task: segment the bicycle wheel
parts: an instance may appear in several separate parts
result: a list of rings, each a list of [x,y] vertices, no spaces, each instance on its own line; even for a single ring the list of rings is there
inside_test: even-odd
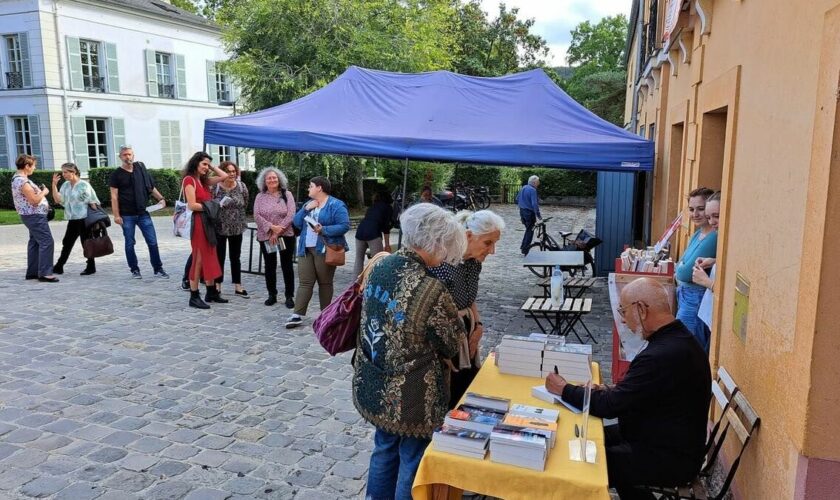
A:
[[[487,209],[490,205],[490,199],[488,195],[484,194],[480,194],[476,196],[476,204],[479,210]]]

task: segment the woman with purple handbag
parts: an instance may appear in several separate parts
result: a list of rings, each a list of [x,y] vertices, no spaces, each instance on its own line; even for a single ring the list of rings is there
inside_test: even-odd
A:
[[[370,461],[366,498],[410,499],[412,484],[421,458],[435,428],[441,425],[448,410],[451,359],[467,341],[455,303],[443,283],[429,274],[428,269],[444,262],[459,263],[466,248],[466,238],[463,229],[449,212],[432,204],[423,203],[410,207],[400,217],[404,246],[394,254],[384,257],[373,267],[361,292],[363,297],[357,345],[354,356],[353,397],[354,405],[365,420],[375,426],[374,446]]]

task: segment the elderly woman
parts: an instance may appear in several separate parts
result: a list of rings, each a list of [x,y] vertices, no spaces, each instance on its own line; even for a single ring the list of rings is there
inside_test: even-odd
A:
[[[219,164],[219,169],[229,174],[227,179],[216,184],[213,190],[213,198],[220,203],[219,215],[215,222],[217,243],[216,248],[218,260],[222,273],[217,283],[217,289],[221,294],[221,284],[224,280],[224,264],[228,248],[229,252],[231,275],[235,295],[245,298],[249,298],[247,291],[243,288],[241,280],[241,266],[240,255],[244,232],[246,228],[246,209],[249,199],[248,189],[239,179],[240,172],[238,166],[234,162],[226,161]]]
[[[45,185],[38,186],[28,178],[35,171],[37,164],[37,159],[33,156],[22,154],[16,160],[17,171],[12,178],[11,187],[14,206],[22,221],[29,231],[29,239],[27,249],[27,261],[26,280],[37,279],[42,282],[54,283],[60,281],[53,274],[54,241],[48,224],[47,215],[49,208],[47,197],[49,190]]]
[[[82,243],[88,238],[88,231],[85,225],[89,204],[101,204],[92,186],[87,182],[80,179],[80,171],[74,163],[66,163],[61,166],[61,174],[54,174],[52,178],[52,190],[54,203],[64,205],[64,217],[68,222],[62,242],[62,250],[59,258],[53,267],[53,272],[57,274],[63,274],[63,268],[68,259],[76,240],[80,239]],[[79,274],[83,276],[94,274],[96,270],[94,258],[88,258],[85,269]],[[58,190],[57,184],[61,176],[65,181]]]
[[[200,309],[209,309],[207,302],[228,303],[227,299],[222,298],[214,283],[222,274],[216,251],[215,224],[209,225],[218,216],[212,211],[220,205],[212,201],[211,187],[227,179],[228,173],[211,164],[212,157],[206,153],[199,151],[190,158],[183,172],[182,188],[188,207],[192,212],[192,231],[191,238],[192,260],[189,279],[191,295],[188,306]],[[199,281],[203,279],[206,287],[205,299],[202,300],[198,290]],[[210,176],[211,169],[216,175]]]
[[[286,328],[293,328],[301,325],[313,293],[315,283],[317,282],[321,310],[327,307],[332,300],[334,285],[335,266],[326,264],[326,245],[343,247],[345,251],[349,249],[344,235],[350,228],[349,212],[344,202],[331,195],[331,182],[326,177],[316,176],[310,180],[308,191],[310,199],[294,216],[294,225],[301,230],[297,247],[299,282],[299,286],[296,296],[293,313],[286,322]]]
[[[261,171],[256,182],[259,192],[256,197],[254,207],[254,218],[257,225],[257,238],[265,264],[265,279],[268,297],[264,304],[268,307],[277,303],[277,253],[280,252],[280,261],[284,282],[285,305],[289,308],[294,307],[294,287],[293,254],[295,247],[295,239],[292,222],[296,209],[294,197],[287,188],[288,182],[286,176],[276,167],[268,167]]]
[[[428,274],[428,268],[460,261],[466,247],[466,239],[462,228],[446,210],[424,202],[410,207],[400,217],[404,246],[395,253],[380,260],[371,271],[364,285],[360,332],[354,357],[353,396],[354,405],[365,420],[375,426],[374,448],[371,456],[366,494],[368,498],[410,499],[412,484],[421,458],[435,428],[441,425],[448,409],[449,393],[449,358],[455,356],[464,337],[455,303],[443,283]]]
[[[715,192],[708,188],[701,187],[689,192],[688,210],[696,229],[675,269],[675,278],[677,285],[677,312],[676,316],[692,333],[701,345],[708,351],[709,341],[704,323],[698,318],[698,312],[702,298],[706,289],[693,281],[693,267],[698,258],[712,258],[716,257],[717,233],[715,228],[710,225],[705,212],[707,199]]]
[[[716,258],[710,257],[698,257],[694,265],[692,272],[692,280],[694,283],[704,287],[705,289],[698,311],[698,318],[702,321],[705,326],[706,342],[705,349],[708,354],[710,344],[710,332],[712,320],[713,291],[716,275]],[[717,232],[719,226],[720,204],[720,192],[716,192],[709,197],[706,201],[705,210],[705,214],[710,226]],[[711,267],[709,275],[708,271]]]
[[[461,369],[452,375],[451,381],[449,407],[454,408],[476,376],[480,363],[478,355],[478,346],[483,333],[483,327],[476,304],[479,280],[483,263],[488,255],[495,253],[495,247],[505,226],[503,219],[492,211],[483,210],[474,213],[470,211],[462,211],[455,215],[456,220],[462,227],[467,237],[467,248],[463,255],[463,262],[456,265],[445,263],[429,269],[430,274],[443,282],[452,295],[465,329],[469,343],[470,367]]]

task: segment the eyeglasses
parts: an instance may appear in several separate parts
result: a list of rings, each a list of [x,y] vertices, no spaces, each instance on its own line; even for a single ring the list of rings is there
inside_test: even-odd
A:
[[[625,307],[620,305],[617,309],[619,314],[622,318],[624,318],[627,311],[631,307],[635,305],[640,304],[644,306],[645,307],[649,307],[649,306],[646,302],[642,301],[634,301],[625,308]]]

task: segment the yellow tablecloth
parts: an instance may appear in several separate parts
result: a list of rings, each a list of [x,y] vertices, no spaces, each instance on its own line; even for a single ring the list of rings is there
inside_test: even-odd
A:
[[[603,427],[600,419],[589,417],[589,440],[594,441],[597,448],[596,464],[576,462],[569,460],[568,442],[574,436],[574,424],[582,425],[582,416],[574,413],[559,405],[553,406],[561,410],[555,447],[550,450],[544,472],[491,462],[488,455],[483,461],[434,450],[432,444],[427,448],[421,461],[412,489],[413,499],[432,499],[432,484],[444,484],[460,489],[502,498],[507,500],[524,499],[609,499]],[[504,374],[500,373],[491,356],[483,366],[468,391],[509,398],[512,402],[546,407],[550,404],[531,396],[531,388],[541,383],[542,379]],[[600,375],[597,363],[593,363],[593,381],[600,384]],[[450,498],[460,498],[460,491],[450,491]]]

